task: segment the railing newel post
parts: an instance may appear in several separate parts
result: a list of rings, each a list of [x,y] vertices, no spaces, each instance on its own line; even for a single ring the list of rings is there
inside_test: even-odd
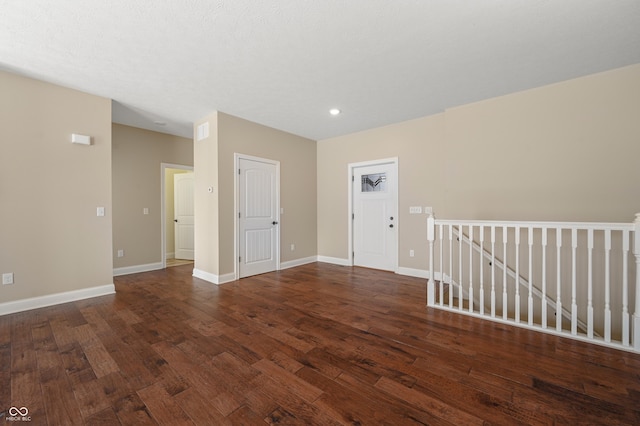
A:
[[[427,288],[427,305],[432,307],[435,303],[435,299],[434,258],[435,223],[435,218],[432,211],[427,218],[427,238],[429,246],[429,278]],[[442,299],[442,294],[440,296]]]
[[[637,213],[634,222],[633,245],[633,252],[636,264],[635,295],[635,302],[633,318],[633,330],[632,328],[633,335],[632,346],[636,352],[640,352],[640,213]]]

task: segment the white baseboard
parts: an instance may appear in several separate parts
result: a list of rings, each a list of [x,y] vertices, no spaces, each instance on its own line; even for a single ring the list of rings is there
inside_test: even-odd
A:
[[[219,276],[218,278],[218,282],[215,284],[224,284],[230,282],[237,280],[236,279],[235,273],[227,273],[229,274],[224,274]]]
[[[349,259],[338,258],[323,256],[318,256],[317,259],[318,262],[321,262],[334,264],[342,266],[352,266],[352,265]]]
[[[397,274],[402,275],[420,278],[423,278],[428,279],[429,277],[429,271],[420,269],[409,268],[403,267],[399,267],[396,272]]]
[[[107,295],[116,293],[114,283],[106,285],[71,291],[67,292],[57,293],[43,296],[2,303],[0,303],[0,315],[5,315],[44,307],[81,300],[89,298]]]
[[[195,277],[212,283],[218,285],[230,282],[235,280],[235,273],[231,273],[225,274],[219,276],[211,273],[194,268],[192,275]]]
[[[156,262],[158,263],[153,263],[140,265],[136,265],[127,267],[115,268],[113,270],[113,276],[118,276],[131,274],[136,273],[152,271],[162,269],[164,268],[164,264],[161,262]]]
[[[280,269],[286,269],[307,264],[316,262],[318,260],[317,256],[311,256],[305,258],[297,259],[289,261],[283,262],[280,265]]]
[[[399,267],[396,273],[400,275],[410,276],[412,277],[428,279],[430,278],[430,272],[427,270],[417,269],[411,268]],[[447,284],[451,283],[449,276],[440,272],[434,272],[434,280],[438,281],[442,281]]]

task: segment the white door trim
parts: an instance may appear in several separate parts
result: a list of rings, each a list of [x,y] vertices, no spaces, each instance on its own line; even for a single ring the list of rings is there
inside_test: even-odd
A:
[[[280,161],[238,153],[234,153],[234,236],[234,272],[235,280],[238,280],[240,276],[239,265],[239,250],[240,246],[239,242],[240,234],[238,216],[240,211],[239,182],[239,176],[238,171],[240,167],[240,160],[242,159],[261,162],[274,165],[276,168],[276,204],[277,220],[280,224]],[[280,270],[280,246],[281,224],[276,227],[276,270]]]
[[[384,159],[350,163],[348,165],[348,174],[347,178],[349,191],[348,202],[348,262],[352,267],[354,264],[353,250],[354,252],[353,207],[354,189],[355,187],[353,179],[354,169],[359,167],[380,165],[387,164],[395,164],[397,173],[396,177],[399,176],[398,157],[393,157]],[[396,221],[397,227],[399,230],[399,219],[398,200],[400,188],[399,184],[397,184],[397,189],[395,192],[395,200],[397,220]],[[397,272],[398,266],[398,256],[399,244],[398,237],[399,233],[397,231],[395,234],[396,245],[397,249],[395,253],[395,272]]]
[[[161,163],[161,207],[160,205],[161,213],[161,256],[162,268],[166,268],[166,219],[167,215],[166,208],[166,188],[165,181],[166,169],[177,169],[190,171],[194,171],[194,167],[192,166],[183,165],[167,163]]]

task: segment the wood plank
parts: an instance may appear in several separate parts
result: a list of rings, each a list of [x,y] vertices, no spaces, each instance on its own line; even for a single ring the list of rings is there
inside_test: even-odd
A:
[[[157,383],[140,390],[137,393],[155,420],[160,425],[193,425],[193,422],[181,408],[179,404],[171,397],[161,385]]]
[[[401,423],[411,423],[434,425],[450,425],[453,424],[436,416],[430,412],[426,412],[411,405],[403,399],[401,395],[392,395],[381,392],[373,386],[371,386],[346,373],[342,373],[335,381],[340,384],[369,399],[374,405],[385,407],[390,411],[407,419]]]
[[[431,424],[445,424],[445,422],[438,422],[433,418],[423,414],[406,406],[401,406],[398,401],[382,400],[376,395],[362,391],[362,381],[358,387],[346,381],[339,382],[330,379],[313,369],[306,367],[297,373],[298,376],[322,390],[323,394],[313,403],[318,407],[344,423],[349,424],[421,424],[426,420]]]
[[[375,387],[392,395],[400,395],[402,399],[421,410],[429,412],[442,419],[458,425],[483,425],[484,421],[480,418],[443,402],[437,398],[431,397],[414,389],[405,386],[385,377],[381,377]]]
[[[183,422],[198,424],[479,424],[640,424],[640,355],[592,345],[424,307],[425,280],[361,268],[315,263],[215,286],[192,276],[192,265],[114,278],[117,294],[0,317],[0,411],[5,417],[10,406],[28,407],[33,424],[157,424]]]
[[[71,384],[63,369],[58,367],[41,371],[40,377],[42,393],[45,406],[47,423],[50,424],[58,424],[79,425],[83,424],[83,418]],[[31,413],[32,418],[36,417],[36,413]]]
[[[275,401],[276,403],[290,414],[288,417],[293,417],[290,423],[297,424],[311,424],[336,425],[341,424],[338,420],[332,417],[315,405],[308,402],[301,398],[294,392],[289,391],[289,389],[280,382],[275,381],[267,374],[263,374],[255,378],[251,383],[255,388],[254,392],[259,392]]]
[[[79,378],[77,374],[73,374],[71,379],[73,386],[76,401],[77,401],[82,417],[86,420],[101,412],[111,408],[111,400],[105,395],[104,386],[93,374],[93,380],[84,380]]]
[[[233,425],[233,423],[216,409],[212,407],[209,400],[205,398],[195,388],[189,388],[182,392],[175,395],[175,399],[185,413],[195,424],[202,425]]]
[[[121,424],[126,425],[156,425],[157,423],[152,417],[144,403],[137,394],[133,393],[116,400],[113,406],[116,414]]]
[[[228,416],[228,420],[234,425],[242,425],[251,426],[264,423],[263,419],[258,415],[251,410],[248,406],[244,405],[236,410]],[[285,422],[281,424],[291,424]]]
[[[11,346],[9,342],[0,344],[0,408],[1,412],[5,412],[11,405]]]
[[[112,408],[107,408],[85,419],[85,424],[88,426],[107,426],[117,425],[121,424]]]
[[[240,398],[235,395],[227,393],[224,384],[219,381],[217,376],[212,370],[201,368],[202,364],[198,362],[193,362],[188,355],[169,343],[163,342],[154,345],[154,349],[166,360],[170,366],[201,394],[207,398],[212,406],[225,416],[231,413],[243,404],[245,398]]]
[[[323,393],[322,390],[312,385],[286,370],[269,360],[264,359],[253,364],[253,367],[262,372],[289,389],[290,392],[294,393],[306,401],[311,402],[315,401]]]

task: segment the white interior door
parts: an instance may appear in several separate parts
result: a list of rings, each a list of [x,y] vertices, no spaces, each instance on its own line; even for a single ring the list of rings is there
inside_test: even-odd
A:
[[[181,259],[194,260],[194,173],[182,173],[174,175],[174,208],[175,258]]]
[[[354,265],[384,270],[395,271],[397,267],[397,234],[398,230],[397,209],[397,163],[385,163],[387,164],[369,165],[353,168],[353,259]]]
[[[239,183],[238,187],[239,211],[239,278],[278,270],[279,254],[279,192],[277,174],[277,164],[250,159],[239,158]]]

